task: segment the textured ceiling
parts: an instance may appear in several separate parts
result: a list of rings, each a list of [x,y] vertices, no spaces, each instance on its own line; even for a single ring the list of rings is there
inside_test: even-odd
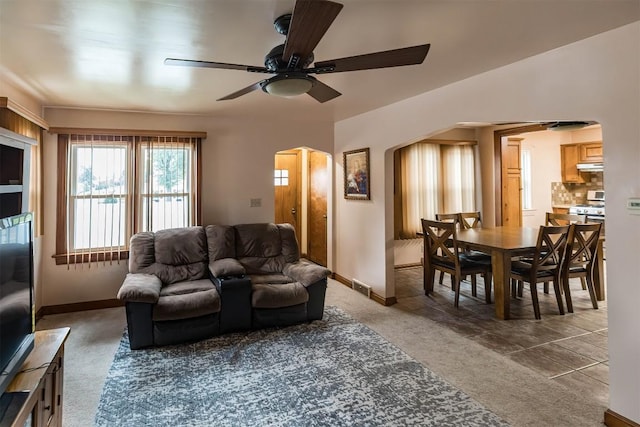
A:
[[[265,76],[242,71],[164,66],[163,58],[170,57],[263,66],[265,53],[285,39],[272,28],[276,16],[293,11],[294,0],[0,0],[0,79],[32,94],[46,106],[209,114],[222,117],[286,115],[293,118],[335,121],[353,116],[635,21],[640,20],[640,0],[342,0],[344,7],[315,50],[314,55],[318,61],[427,43],[432,46],[424,64],[390,69],[360,71],[318,76],[320,80],[341,92],[341,96],[322,105],[307,95],[286,99],[256,91],[234,100],[215,102],[219,98],[260,80]]]

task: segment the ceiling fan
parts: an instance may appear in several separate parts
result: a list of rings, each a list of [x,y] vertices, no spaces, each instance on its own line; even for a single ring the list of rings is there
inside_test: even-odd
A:
[[[309,68],[314,59],[313,51],[343,7],[342,4],[326,0],[297,0],[292,14],[282,15],[274,21],[275,30],[286,36],[285,43],[275,47],[265,56],[264,67],[185,59],[165,58],[164,65],[171,65],[238,70],[275,75],[218,99],[218,101],[234,99],[258,89],[273,95],[284,96],[293,96],[307,93],[322,104],[342,94],[310,75],[403,66],[423,63],[431,44],[421,45],[348,57],[317,62]]]

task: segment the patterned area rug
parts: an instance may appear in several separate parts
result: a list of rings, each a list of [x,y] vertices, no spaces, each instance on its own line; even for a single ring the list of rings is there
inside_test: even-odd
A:
[[[507,426],[497,416],[434,374],[372,330],[356,321],[337,308],[326,307],[324,320],[290,327],[231,334],[191,344],[131,351],[125,331],[104,385],[95,421],[96,426],[351,426],[356,425],[379,426],[414,425],[425,426]]]

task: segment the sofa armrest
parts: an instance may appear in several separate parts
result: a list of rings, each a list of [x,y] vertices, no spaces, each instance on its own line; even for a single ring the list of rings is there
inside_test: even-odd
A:
[[[324,267],[304,261],[296,261],[298,262],[284,264],[283,273],[291,278],[295,281],[300,282],[303,286],[307,287],[327,277],[331,274],[330,270]]]
[[[119,299],[128,302],[132,302],[149,303],[154,304],[158,301],[162,284],[161,280],[156,276],[151,274],[133,273],[128,273],[123,283],[118,292],[117,297]]]
[[[233,258],[224,258],[212,261],[211,261],[209,265],[209,270],[213,277],[223,278],[234,277],[243,277],[246,273],[245,269],[237,259]]]

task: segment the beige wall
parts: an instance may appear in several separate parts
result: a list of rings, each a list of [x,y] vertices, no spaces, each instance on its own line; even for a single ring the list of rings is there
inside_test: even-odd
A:
[[[364,202],[336,200],[335,271],[346,278],[355,277],[370,284],[375,292],[387,296],[394,295],[393,268],[393,165],[391,153],[394,147],[418,140],[461,121],[493,122],[498,121],[594,120],[601,123],[605,148],[605,186],[607,191],[607,266],[610,369],[610,409],[640,423],[640,372],[637,368],[640,357],[640,341],[633,325],[640,325],[640,313],[637,309],[640,293],[638,282],[640,275],[640,216],[631,215],[624,209],[627,198],[640,196],[640,121],[640,21],[632,24],[456,83],[338,123],[335,128],[335,151],[337,160],[341,151],[364,147],[371,148],[371,200]],[[485,217],[494,211],[493,166],[482,169],[483,209]],[[480,148],[481,163],[488,165],[493,154],[493,144],[483,143]],[[336,167],[336,183],[342,182],[342,166]],[[481,131],[481,140],[489,142],[493,138]]]
[[[209,135],[202,145],[203,177],[203,224],[231,224],[270,221],[274,220],[274,201],[273,178],[274,155],[277,151],[304,146],[327,152],[333,152],[333,124],[290,122],[279,120],[267,121],[245,120],[231,121],[202,116],[151,114],[46,108],[44,117],[52,127],[74,127],[205,131]],[[56,266],[51,256],[55,253],[56,160],[57,135],[46,134],[44,143],[45,193],[46,219],[45,227],[47,231],[42,243],[42,253],[43,291],[42,304],[46,306],[114,298],[127,270],[126,262],[112,265],[93,264],[89,265]],[[262,198],[262,207],[250,208],[251,198]]]

